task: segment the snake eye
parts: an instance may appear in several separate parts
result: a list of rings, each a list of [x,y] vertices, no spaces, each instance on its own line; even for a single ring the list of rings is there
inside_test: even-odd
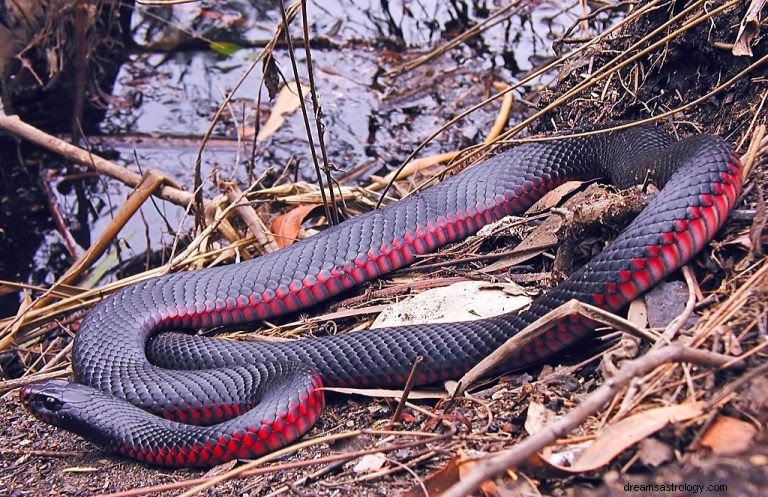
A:
[[[60,400],[52,396],[47,395],[42,398],[43,405],[46,409],[52,411],[56,411],[60,408],[62,404]]]

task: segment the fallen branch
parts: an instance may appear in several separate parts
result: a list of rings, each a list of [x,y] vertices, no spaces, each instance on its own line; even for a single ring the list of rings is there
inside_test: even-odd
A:
[[[14,135],[44,148],[76,163],[83,165],[132,187],[138,187],[142,180],[142,175],[129,170],[88,151],[70,144],[22,121],[18,116],[12,116],[0,115],[0,128]],[[194,195],[178,187],[165,184],[155,193],[158,197],[178,205],[185,206],[194,201]]]
[[[460,380],[456,395],[460,394],[466,386],[485,376],[503,364],[507,358],[525,344],[529,343],[547,332],[553,326],[569,316],[578,315],[594,321],[647,340],[654,343],[660,338],[646,330],[642,330],[629,321],[606,311],[573,299],[546,314],[509,339],[501,346],[466,373]]]

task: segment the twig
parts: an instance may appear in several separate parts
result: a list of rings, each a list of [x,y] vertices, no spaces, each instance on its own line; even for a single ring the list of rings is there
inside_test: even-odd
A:
[[[658,340],[658,336],[637,327],[632,323],[620,317],[588,304],[572,299],[538,319],[508,340],[469,371],[460,380],[461,387],[457,390],[457,396],[466,387],[487,374],[500,364],[505,364],[506,358],[516,351],[524,344],[529,343],[544,334],[553,326],[569,316],[578,315],[599,323],[604,324],[647,340],[653,343]],[[523,366],[523,364],[517,364],[514,366]]]
[[[237,202],[235,209],[240,217],[246,224],[250,232],[255,238],[261,254],[270,253],[279,250],[273,236],[269,231],[264,223],[253,208],[246,202],[240,189],[235,183],[227,183],[222,185],[222,189],[226,195],[230,202]]]
[[[50,379],[60,378],[68,375],[71,372],[67,369],[52,371],[44,373],[40,373],[0,382],[0,392],[11,390],[33,383]]]
[[[390,424],[395,424],[399,423],[402,412],[407,402],[409,395],[413,388],[419,368],[423,360],[423,356],[417,356],[414,362],[404,387],[402,395],[394,412],[390,421]]]
[[[454,431],[444,435],[407,432],[399,432],[375,430],[357,430],[335,436],[337,440],[362,435],[377,435],[398,434],[417,435],[425,438],[416,441],[369,449],[321,457],[314,459],[286,462],[263,468],[259,467],[248,469],[225,479],[238,478],[245,478],[310,466],[333,463],[339,461],[347,461],[371,454],[388,452],[416,447],[423,445],[428,442],[434,442],[447,439],[454,435]],[[210,475],[199,478],[145,487],[105,494],[101,494],[95,497],[135,497],[182,489],[206,483],[212,479]],[[324,441],[328,441],[326,437],[322,437]]]
[[[331,173],[332,168],[329,162],[327,151],[324,138],[325,126],[322,120],[323,113],[320,105],[315,82],[312,58],[311,49],[309,44],[304,44],[308,77],[311,97],[313,106],[316,128],[323,161],[323,169],[327,177],[328,186],[331,205],[330,206],[331,213],[333,217],[329,220],[330,224],[339,224],[339,217],[334,195],[334,182]],[[302,25],[305,39],[309,39],[307,11],[307,0],[302,0]],[[297,86],[299,86],[297,79]]]
[[[10,116],[0,114],[0,128],[10,133],[33,143],[72,161],[93,169],[100,173],[117,180],[131,187],[137,187],[141,182],[142,176],[81,148],[77,147],[44,132],[22,121],[19,117],[14,115]],[[191,193],[169,185],[164,185],[155,193],[158,197],[178,205],[185,206],[194,200]]]
[[[477,490],[483,482],[503,473],[508,469],[520,466],[526,460],[560,438],[565,436],[614,398],[617,393],[634,378],[644,375],[662,365],[672,362],[687,362],[706,367],[719,368],[729,363],[733,357],[676,345],[669,345],[650,352],[642,357],[625,363],[615,377],[607,380],[603,385],[593,392],[580,404],[559,420],[551,424],[541,431],[529,437],[510,450],[485,461],[462,476],[461,481],[448,489],[441,497],[463,497]]]
[[[682,313],[673,319],[666,328],[662,335],[667,341],[670,341],[677,335],[693,313],[697,299],[697,285],[695,276],[689,266],[685,265],[682,270],[687,286],[688,292],[688,296],[685,307]],[[658,348],[660,341],[656,345]]]
[[[335,210],[335,206],[329,205],[324,188],[322,174],[314,144],[314,139],[312,134],[302,88],[294,51],[293,45],[289,31],[289,22],[284,4],[284,0],[280,0],[280,9],[282,17],[284,29],[284,36],[287,43],[290,61],[296,83],[296,90],[299,100],[307,136],[308,144],[315,169],[319,188],[322,197],[322,201],[327,219],[330,224],[334,224],[335,214],[330,213]],[[330,172],[328,169],[327,173],[329,177],[329,190],[332,196],[333,185],[330,177]]]
[[[384,430],[356,430],[350,432],[333,435],[328,435],[289,446],[266,455],[258,459],[219,475],[213,477],[183,493],[178,497],[190,497],[217,484],[236,477],[244,476],[246,472],[264,464],[277,459],[306,447],[337,440],[360,436],[367,433],[388,434],[400,434],[404,432]],[[407,445],[411,446],[420,445],[428,441],[442,440],[453,436],[453,432],[442,435],[420,432],[427,439],[414,442],[415,445],[405,444],[387,447],[382,447],[356,453],[355,457],[368,454],[389,452],[393,450],[400,449]],[[321,459],[313,459],[312,464],[318,463]],[[412,436],[416,434],[413,432],[405,432]],[[352,459],[351,454],[344,455]]]
[[[74,239],[61,212],[58,202],[50,187],[48,175],[41,171],[40,176],[40,184],[45,195],[49,212],[53,218],[58,231],[63,240],[69,254],[73,258],[77,258],[81,251],[77,243]]]
[[[0,454],[23,456],[53,457],[60,458],[81,458],[87,453],[84,451],[63,451],[43,450],[8,448],[0,447]]]

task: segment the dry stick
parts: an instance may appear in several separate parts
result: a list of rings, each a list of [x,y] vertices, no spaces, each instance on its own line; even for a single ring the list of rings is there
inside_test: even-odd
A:
[[[85,291],[78,295],[60,300],[44,308],[27,310],[24,316],[26,327],[30,325],[55,315],[70,311],[75,307],[81,307],[91,305],[113,291],[136,282],[141,281],[170,272],[179,266],[196,260],[200,257],[193,257],[193,252],[197,250],[203,240],[211,234],[222,220],[226,219],[230,211],[236,207],[237,201],[227,206],[212,223],[207,226],[192,242],[187,248],[165,265],[103,286],[97,289]],[[0,326],[6,329],[11,329],[21,319],[18,314],[15,318],[0,320]],[[257,186],[254,184],[242,194],[247,194]],[[0,344],[4,344],[8,339],[6,335]],[[225,247],[220,250],[227,250],[231,247]]]
[[[695,276],[689,266],[685,265],[682,269],[688,290],[688,296],[685,308],[681,315],[672,320],[661,335],[663,339],[656,342],[651,348],[651,350],[659,348],[671,342],[693,313],[697,299],[697,291],[698,286],[695,279]],[[614,421],[629,412],[633,405],[633,399],[642,386],[642,379],[637,379],[632,381],[622,397],[620,405],[613,419]]]
[[[51,370],[61,362],[71,351],[73,347],[74,341],[70,339],[66,346],[61,349],[50,361],[43,365],[43,367],[39,369],[38,374],[43,374]],[[27,369],[22,377],[29,377],[29,373],[33,366],[29,366],[31,367]],[[40,357],[44,357],[42,353]]]
[[[490,130],[483,143],[492,143],[500,135],[507,123],[514,101],[514,95],[508,91],[503,97],[499,112]],[[496,82],[493,86],[500,92],[506,91],[509,87],[509,85]]]
[[[768,256],[761,260],[762,266],[745,283],[735,290],[727,300],[719,305],[708,317],[706,322],[695,336],[690,347],[701,347],[712,333],[726,321],[732,319],[743,308],[754,289],[768,285]],[[658,371],[654,371],[650,378],[645,381],[645,388],[637,394],[631,407],[635,407],[656,389],[658,384],[673,372],[674,366],[670,365],[661,365]],[[749,355],[743,354],[742,356],[731,358],[734,362],[743,360]]]
[[[315,81],[310,44],[304,44],[305,50],[306,62],[311,96],[313,105],[316,128],[323,161],[323,169],[326,173],[331,204],[330,208],[333,219],[328,221],[332,224],[339,224],[339,217],[334,196],[334,181],[331,174],[331,170],[324,138],[325,125],[322,121],[322,109],[319,103]],[[305,39],[309,39],[307,12],[307,0],[302,0],[302,21],[304,36]],[[297,86],[299,86],[297,79]]]
[[[460,482],[449,488],[441,497],[463,497],[477,490],[482,483],[501,474],[511,468],[518,467],[529,458],[560,438],[564,437],[573,429],[577,427],[610,401],[625,386],[633,379],[644,375],[662,365],[672,362],[687,362],[706,367],[716,368],[725,367],[733,358],[719,354],[676,345],[669,345],[662,348],[652,351],[640,358],[626,362],[616,375],[608,380],[565,416],[524,440],[511,450],[488,459],[463,476]]]
[[[321,457],[314,459],[279,463],[281,464],[262,468],[253,468],[238,474],[233,478],[244,478],[311,466],[332,463],[339,461],[346,461],[372,454],[416,447],[428,442],[434,442],[444,440],[451,437],[454,433],[443,435],[426,434],[422,432],[416,434],[427,438],[420,440],[378,448],[369,449]],[[137,497],[150,494],[154,494],[187,488],[196,485],[208,482],[212,476],[206,476],[199,478],[145,487],[105,494],[101,494],[95,497]],[[343,434],[336,439],[348,438],[366,434],[383,434],[392,433],[413,435],[413,433],[405,432],[385,432],[373,430],[359,430]]]
[[[225,193],[230,202],[237,202],[236,211],[248,227],[248,229],[255,238],[258,246],[262,253],[270,253],[275,251],[279,248],[276,243],[273,236],[257,213],[242,196],[242,192],[236,184],[232,183],[228,183],[225,187]],[[239,201],[235,200],[240,197]]]
[[[33,291],[41,293],[47,291],[47,287],[15,281],[4,280],[0,279],[0,288],[6,287],[10,290],[18,291],[25,290]],[[59,297],[63,298],[72,296],[79,293],[82,290],[64,285],[56,290],[55,289],[52,293]]]
[[[764,91],[759,104],[750,123],[750,124],[743,136],[736,147],[735,146],[736,150],[740,150],[744,143],[752,134],[753,137],[752,131],[756,124],[759,116],[761,115],[762,109],[768,97],[768,90]]]
[[[73,282],[102,255],[115,239],[123,227],[151,195],[170,179],[154,170],[148,170],[143,176],[139,185],[133,190],[97,241],[81,256],[49,290],[48,293],[60,285],[67,285]],[[38,307],[45,305],[50,298],[40,298],[33,306]]]
[[[90,168],[100,173],[117,180],[131,187],[137,187],[141,182],[142,176],[81,148],[77,147],[44,132],[24,122],[17,116],[0,115],[0,128],[5,130],[14,135],[29,141],[72,161]],[[178,205],[185,206],[194,200],[192,193],[165,184],[155,193],[158,197]]]
[[[284,36],[288,46],[289,57],[296,84],[296,90],[299,100],[307,136],[308,144],[315,169],[319,188],[326,217],[331,225],[338,219],[335,213],[336,205],[329,205],[326,195],[323,180],[312,133],[300,80],[293,44],[289,31],[289,21],[286,15],[284,0],[280,0],[280,9],[282,17],[284,29]],[[326,172],[328,176],[329,188],[330,195],[333,196],[333,185],[330,175],[329,168]]]
[[[761,124],[755,128],[749,145],[745,154],[741,156],[741,161],[743,166],[742,173],[742,182],[745,182],[758,162],[759,156],[765,151],[761,150],[768,145],[768,143],[764,143],[766,136],[766,124]]]
[[[701,346],[720,325],[732,318],[745,305],[752,290],[766,284],[768,280],[768,257],[762,259],[762,266],[745,283],[735,290],[725,302],[718,306],[708,318],[702,328],[694,337],[692,346],[697,347]],[[742,181],[746,181],[748,175],[757,162],[765,135],[766,128],[763,124],[754,129],[752,140],[747,151],[741,158],[744,165],[742,176]],[[634,397],[633,403],[630,407],[634,407],[656,389],[658,384],[673,371],[674,367],[665,365],[652,374],[653,378],[645,381],[645,388]],[[745,270],[742,274],[757,266],[759,262]]]
[[[66,369],[54,371],[50,371],[45,373],[37,373],[32,375],[0,382],[0,392],[2,392],[25,386],[25,385],[45,380],[63,377],[69,375],[70,371],[67,367]]]
[[[97,260],[112,242],[124,225],[144,203],[148,197],[157,191],[168,179],[159,173],[149,170],[142,176],[139,184],[125,202],[115,218],[110,222],[105,231],[95,243],[67,270],[65,274],[21,313],[17,314],[10,329],[0,342],[0,351],[8,346],[29,315],[32,310],[41,309],[51,301],[53,292],[60,286],[69,284],[76,280],[93,262]]]
[[[419,368],[424,358],[420,355],[416,357],[408,377],[401,396],[397,406],[390,421],[390,424],[396,424],[400,422],[400,418],[409,396],[413,388]]]
[[[18,456],[28,456],[51,457],[81,458],[87,454],[85,451],[63,451],[41,450],[28,449],[28,450],[16,448],[4,448],[0,447],[0,454],[10,454]]]
[[[460,385],[457,389],[455,395],[460,395],[466,387],[487,374],[497,366],[501,365],[513,352],[518,351],[523,344],[529,343],[549,331],[551,327],[569,316],[578,315],[628,333],[647,340],[653,343],[657,341],[658,337],[647,330],[640,329],[631,322],[620,317],[591,305],[572,299],[555,309],[549,312],[526,327],[519,333],[512,337],[476,365],[459,380]]]

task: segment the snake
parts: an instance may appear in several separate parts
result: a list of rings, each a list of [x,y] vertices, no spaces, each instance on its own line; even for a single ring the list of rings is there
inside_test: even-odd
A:
[[[681,267],[714,237],[737,202],[742,190],[741,162],[725,139],[701,133],[676,142],[659,126],[645,125],[612,132],[584,133],[525,143],[507,149],[412,196],[345,221],[273,253],[234,264],[169,274],[132,284],[105,297],[84,318],[74,340],[72,358],[74,381],[50,380],[25,386],[20,393],[21,401],[36,418],[79,435],[107,449],[149,464],[170,467],[208,467],[235,459],[254,458],[288,446],[305,434],[320,417],[325,403],[323,387],[402,387],[413,368],[416,386],[458,377],[530,324],[573,298],[613,313]],[[506,216],[522,213],[545,194],[566,181],[605,178],[621,189],[651,180],[661,189],[644,209],[599,255],[521,310],[467,322],[416,324],[282,341],[225,340],[193,333],[189,330],[234,327],[299,311],[410,263],[423,254],[477,232],[480,227]],[[582,316],[570,316],[512,352],[504,367],[512,370],[545,360],[591,334],[598,324]]]

